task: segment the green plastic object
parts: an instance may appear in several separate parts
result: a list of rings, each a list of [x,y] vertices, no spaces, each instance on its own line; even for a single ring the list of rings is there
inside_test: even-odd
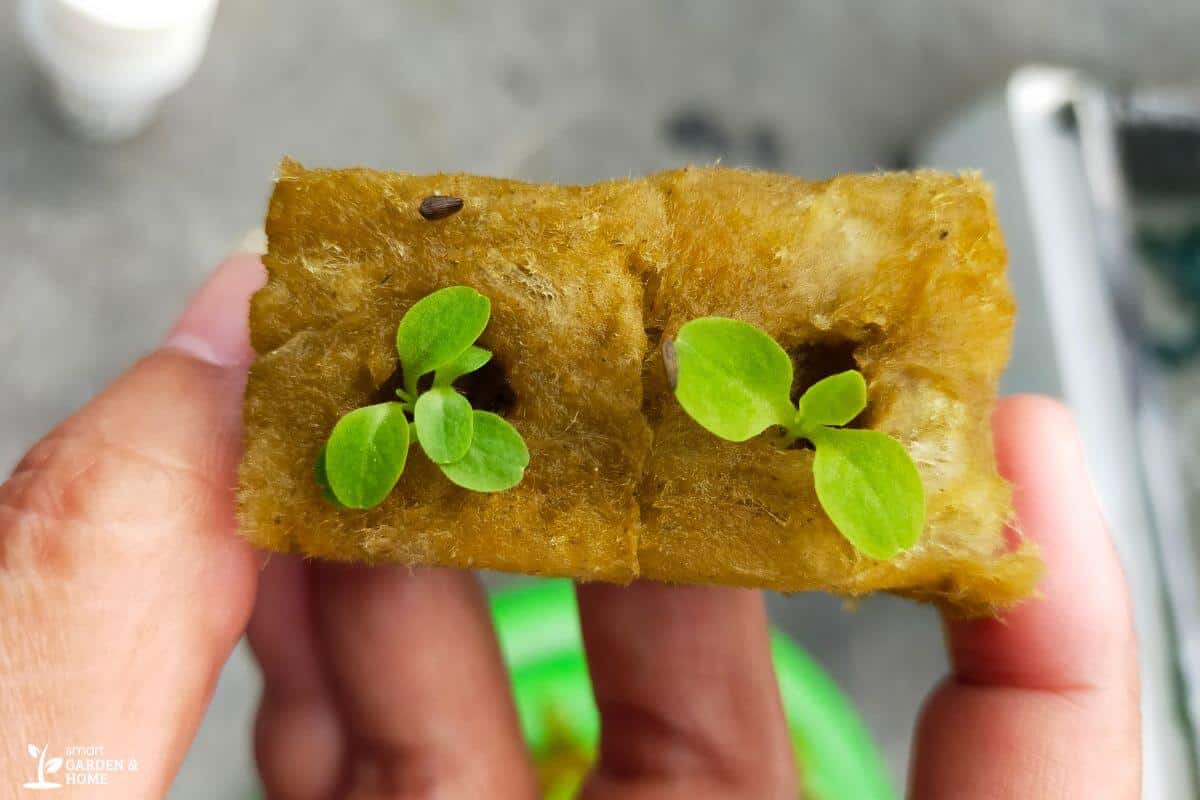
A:
[[[592,696],[572,585],[566,580],[537,580],[492,593],[492,611],[505,662],[509,670],[522,729],[535,758],[543,757],[564,734],[593,752],[599,735],[599,718]],[[813,800],[895,800],[895,794],[878,750],[855,710],[824,670],[781,632],[774,631],[771,644],[783,704],[799,762],[804,797]]]

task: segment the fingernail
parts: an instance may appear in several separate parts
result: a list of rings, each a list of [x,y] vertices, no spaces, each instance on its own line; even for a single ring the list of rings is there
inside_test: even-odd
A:
[[[165,340],[163,347],[184,352],[200,360],[223,367],[242,366],[250,363],[255,356],[248,340],[249,297],[265,282],[265,273],[258,257],[243,254],[231,257],[222,263],[191,300]]]
[[[243,254],[248,254],[260,256],[265,255],[267,251],[267,239],[265,229],[260,226],[246,231],[237,241],[229,251],[232,256]]]

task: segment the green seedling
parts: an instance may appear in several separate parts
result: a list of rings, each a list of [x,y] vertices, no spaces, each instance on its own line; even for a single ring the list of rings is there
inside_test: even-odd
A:
[[[496,492],[505,490],[519,482],[529,461],[527,448],[519,433],[501,417],[491,412],[476,410],[472,412],[475,435],[470,448],[460,460],[441,465],[442,471],[453,483],[468,489],[481,492]]]
[[[854,369],[832,375],[810,386],[793,406],[790,397],[794,369],[785,350],[766,333],[747,323],[718,316],[692,320],[681,328],[674,339],[664,339],[664,358],[676,397],[683,409],[701,426],[721,438],[741,443],[771,428],[782,429],[781,446],[786,447],[803,438],[814,446],[814,481],[818,500],[837,529],[861,552],[875,559],[889,559],[917,544],[925,520],[924,490],[915,465],[902,444],[881,431],[845,429],[867,406],[867,387],[863,375]]]
[[[490,320],[490,300],[467,286],[454,286],[434,292],[413,305],[399,322],[396,339],[403,380],[395,400],[353,410],[341,418],[334,427],[314,466],[314,477],[327,501],[339,507],[363,509],[379,505],[397,484],[406,465],[409,449],[414,440],[452,483],[478,492],[501,492],[519,483],[529,462],[528,448],[517,430],[497,414],[473,409],[468,399],[453,388],[453,381],[488,364],[492,354],[474,344]],[[422,392],[420,379],[433,372],[432,386]]]
[[[474,415],[470,402],[451,387],[434,387],[418,397],[414,405],[414,428],[419,442],[430,460],[442,465],[453,464],[466,456],[474,437]]]
[[[352,508],[369,508],[379,504],[394,487],[405,467],[410,443],[410,424],[402,404],[397,402],[385,402],[351,411],[340,419],[333,429],[326,447],[325,462],[326,479],[332,492],[342,505]]]

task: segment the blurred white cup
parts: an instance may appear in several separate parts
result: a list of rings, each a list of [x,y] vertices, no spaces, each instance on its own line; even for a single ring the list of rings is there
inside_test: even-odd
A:
[[[53,106],[72,130],[87,138],[102,141],[116,141],[136,135],[150,123],[165,97],[182,86],[194,72],[204,53],[218,0],[21,0],[20,20],[25,40],[44,77]]]

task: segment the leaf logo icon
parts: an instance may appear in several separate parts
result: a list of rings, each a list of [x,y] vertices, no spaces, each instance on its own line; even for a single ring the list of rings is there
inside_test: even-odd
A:
[[[46,775],[51,775],[59,771],[63,766],[64,760],[60,757],[47,759],[48,751],[48,744],[39,749],[31,743],[27,747],[27,753],[33,758],[38,760],[36,781],[22,784],[23,788],[35,790],[52,790],[62,788],[62,784],[46,780]]]

